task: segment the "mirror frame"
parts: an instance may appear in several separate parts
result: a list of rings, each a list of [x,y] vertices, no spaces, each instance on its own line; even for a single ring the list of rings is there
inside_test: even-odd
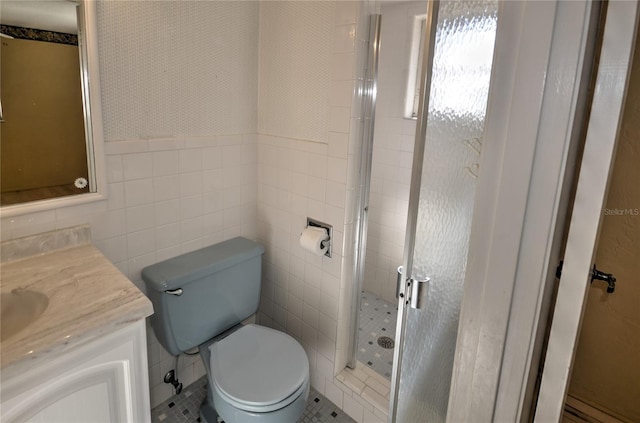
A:
[[[107,196],[107,188],[101,99],[97,29],[97,14],[95,1],[78,0],[78,45],[80,49],[80,65],[83,99],[83,108],[85,123],[85,134],[87,150],[87,160],[89,171],[90,188],[92,192],[74,195],[41,200],[0,207],[0,218],[4,218],[105,200]]]

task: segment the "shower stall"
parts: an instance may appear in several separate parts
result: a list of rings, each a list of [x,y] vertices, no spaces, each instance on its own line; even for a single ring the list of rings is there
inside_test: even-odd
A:
[[[353,296],[356,300],[350,366],[354,368],[356,360],[392,381],[392,395],[413,404],[398,404],[397,421],[444,421],[447,405],[467,256],[476,181],[478,175],[497,21],[498,1],[434,2],[413,1],[409,2],[381,2],[380,14],[372,17],[364,95],[360,190],[356,260],[356,281]],[[396,373],[402,371],[402,365],[419,366],[404,375],[402,384],[398,384]],[[412,279],[399,275],[400,265],[411,270]],[[402,360],[421,356],[421,360]]]

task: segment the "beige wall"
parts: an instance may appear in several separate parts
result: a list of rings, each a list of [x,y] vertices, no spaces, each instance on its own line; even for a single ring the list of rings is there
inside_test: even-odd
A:
[[[602,271],[614,273],[617,278],[617,285],[614,294],[606,294],[604,282],[594,282],[589,293],[569,390],[570,395],[626,421],[640,421],[640,328],[640,122],[640,39],[636,43],[635,56],[615,163],[595,262]]]
[[[87,168],[81,86],[80,79],[78,47],[47,42],[3,38],[1,52],[2,98],[5,121],[2,125],[2,163],[1,186],[3,192],[72,184],[76,178],[88,176]]]

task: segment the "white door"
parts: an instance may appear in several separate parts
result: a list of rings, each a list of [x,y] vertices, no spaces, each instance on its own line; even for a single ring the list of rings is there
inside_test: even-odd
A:
[[[592,106],[568,236],[561,279],[558,290],[535,415],[535,422],[546,422],[559,421],[563,409],[580,328],[585,301],[589,284],[593,256],[598,237],[616,145],[631,64],[638,18],[638,3],[627,1],[610,1],[608,6],[603,41]]]

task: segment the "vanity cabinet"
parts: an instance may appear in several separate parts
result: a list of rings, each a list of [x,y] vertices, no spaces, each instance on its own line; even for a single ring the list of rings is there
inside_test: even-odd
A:
[[[5,423],[22,422],[63,422],[67,423],[106,422],[150,422],[149,389],[146,344],[146,326],[143,318],[93,340],[69,349],[57,357],[40,363],[36,360],[28,369],[6,376],[3,371],[1,389],[1,421]]]
[[[23,323],[17,331],[0,334],[0,419],[3,423],[24,422],[57,423],[150,422],[150,408],[145,319],[153,313],[153,307],[147,297],[90,243],[89,226],[80,226],[3,242],[0,246],[0,291],[6,304],[13,305],[3,309],[3,322]],[[47,298],[44,310],[39,308],[41,314],[31,319],[23,313],[32,298]]]

